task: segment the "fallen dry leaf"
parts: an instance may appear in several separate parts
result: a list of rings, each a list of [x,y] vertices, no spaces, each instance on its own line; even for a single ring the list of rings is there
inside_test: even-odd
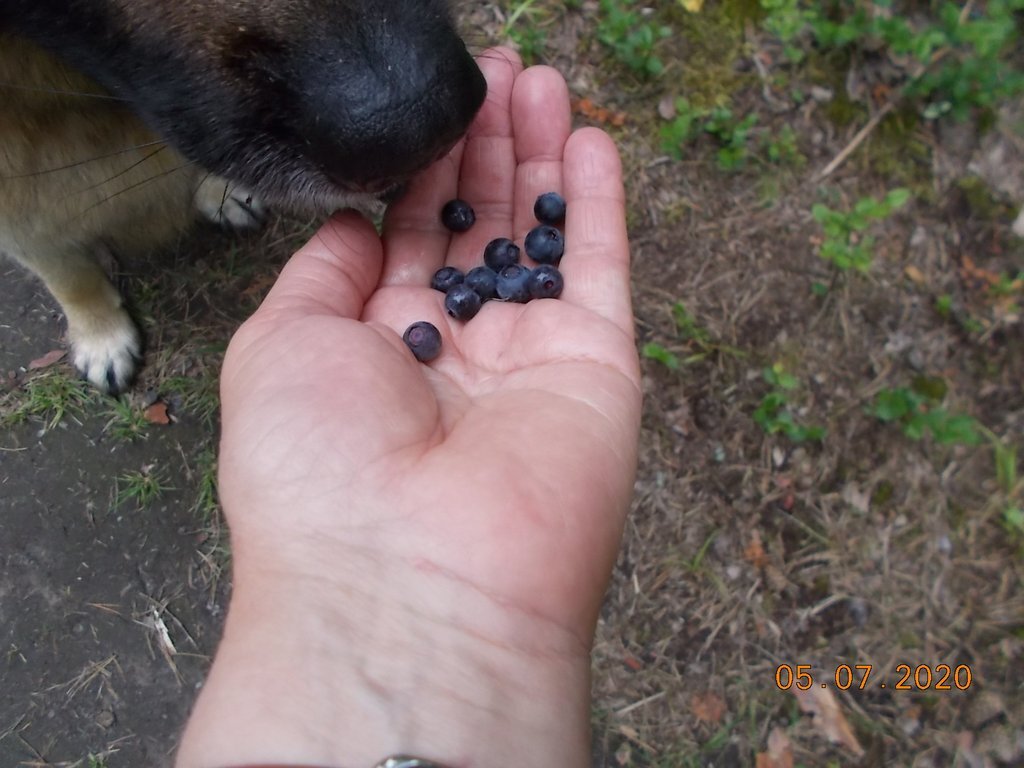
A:
[[[904,273],[908,279],[917,285],[922,285],[926,283],[926,278],[924,274],[920,269],[913,265],[910,265],[905,268]]]
[[[28,370],[34,370],[48,367],[58,362],[64,358],[66,354],[66,350],[53,350],[40,357],[31,361],[28,365]]]
[[[613,111],[597,105],[590,98],[583,98],[572,102],[572,109],[573,111],[600,124],[610,124],[616,127],[620,127],[626,123],[626,113],[622,111]]]
[[[817,730],[830,741],[842,745],[858,756],[862,756],[864,752],[842,712],[838,701],[829,689],[815,685],[804,692],[794,686],[792,690],[802,711],[813,716],[813,722]]]
[[[769,559],[761,541],[759,534],[754,530],[751,542],[744,548],[744,559],[756,568],[763,568],[769,563]]]
[[[255,277],[241,293],[247,298],[263,296],[276,281],[278,275],[274,274],[266,274]]]
[[[146,408],[144,414],[145,419],[150,423],[161,425],[167,425],[171,423],[167,405],[162,401],[158,400]]]
[[[713,692],[706,692],[702,694],[696,694],[691,698],[690,707],[693,714],[699,721],[718,726],[727,710],[726,704],[722,698]]]
[[[624,653],[623,661],[628,668],[634,671],[640,671],[644,666],[642,662],[634,656],[628,653]]]
[[[766,752],[758,753],[756,759],[756,768],[793,768],[794,762],[791,743],[784,728],[776,727],[771,732],[768,739]]]

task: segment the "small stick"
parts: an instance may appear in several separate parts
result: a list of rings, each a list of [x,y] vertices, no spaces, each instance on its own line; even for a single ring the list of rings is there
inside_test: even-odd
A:
[[[822,170],[816,178],[817,182],[823,181],[830,175],[851,155],[879,124],[899,103],[903,96],[903,88],[894,98],[890,99],[861,129],[844,149]],[[910,78],[908,84],[915,82],[930,68],[950,53],[950,48],[942,48],[935,52],[927,63],[918,67]],[[965,12],[969,7],[970,3],[965,8]]]
[[[884,118],[895,108],[897,100],[891,100],[886,103],[858,132],[850,142],[820,173],[815,180],[819,182],[824,180],[836,170],[863,142]]]

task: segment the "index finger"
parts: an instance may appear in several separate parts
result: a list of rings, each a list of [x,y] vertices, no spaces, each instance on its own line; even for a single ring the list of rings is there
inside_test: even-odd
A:
[[[632,334],[633,322],[630,285],[630,256],[625,213],[625,197],[621,162],[617,148],[611,138],[599,128],[580,128],[569,137],[564,150],[563,175],[566,201],[565,252],[559,268],[565,276],[563,299],[584,307],[608,319],[625,332]]]

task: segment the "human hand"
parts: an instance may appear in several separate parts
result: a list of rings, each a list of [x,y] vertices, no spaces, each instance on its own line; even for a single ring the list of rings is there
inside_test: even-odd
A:
[[[567,89],[560,75],[547,67],[525,70],[509,51],[497,50],[480,59],[489,84],[488,99],[465,141],[414,181],[386,216],[382,242],[370,224],[353,213],[337,214],[288,264],[262,306],[231,341],[222,376],[223,430],[220,458],[220,490],[232,537],[235,590],[226,635],[199,711],[247,710],[243,757],[363,764],[401,748],[486,765],[464,733],[443,733],[438,721],[472,725],[477,740],[504,719],[526,726],[506,744],[494,734],[482,745],[523,765],[573,765],[587,744],[589,650],[598,609],[617,552],[635,473],[640,406],[639,369],[633,336],[621,168],[612,140],[593,128],[571,134]],[[490,302],[468,323],[449,319],[429,278],[443,264],[468,269],[480,263],[484,245],[495,236],[522,238],[535,223],[532,208],[538,193],[561,190],[568,203],[563,296],[522,305]],[[260,674],[239,677],[240,661],[265,655],[269,647],[303,667],[313,658],[318,687],[334,674],[361,690],[336,690],[316,702],[325,722],[304,718],[305,739],[289,736],[283,723],[304,699],[287,689],[295,668],[258,662]],[[443,334],[442,354],[427,366],[415,360],[400,335],[418,319],[431,321]],[[468,233],[451,236],[438,220],[442,203],[458,195],[475,206],[478,221]],[[180,765],[207,765],[225,739],[190,728]],[[280,711],[273,727],[255,724],[252,686],[270,686]],[[356,726],[358,746],[350,734],[335,746],[339,718]],[[338,658],[325,651],[332,636],[347,650]],[[538,748],[538,762],[528,760],[522,737]],[[416,696],[413,713],[403,710],[400,695]],[[310,655],[304,641],[324,651]],[[359,669],[363,688],[351,681]]]

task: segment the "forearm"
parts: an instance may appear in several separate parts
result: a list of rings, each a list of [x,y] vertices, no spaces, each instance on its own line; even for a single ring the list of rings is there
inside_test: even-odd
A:
[[[350,560],[341,577],[330,580],[239,568],[224,635],[211,674],[189,723],[176,768],[220,768],[258,762],[367,768],[389,754],[409,753],[461,768],[580,766],[589,765],[589,657],[583,643],[548,618],[519,614],[517,607],[473,589],[449,574],[412,564],[360,567]],[[395,581],[410,578],[427,580],[429,589],[418,584],[416,603],[402,599]],[[329,569],[337,576],[337,562]]]

